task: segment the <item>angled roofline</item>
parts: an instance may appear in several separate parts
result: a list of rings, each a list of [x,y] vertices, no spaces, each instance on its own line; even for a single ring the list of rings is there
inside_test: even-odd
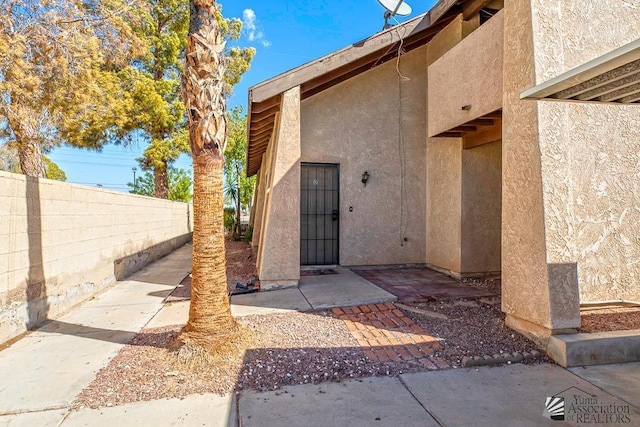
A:
[[[403,23],[377,33],[370,37],[280,74],[250,87],[248,91],[247,150],[247,175],[252,176],[259,170],[264,152],[265,152],[273,131],[276,113],[280,110],[281,95],[286,91],[297,86],[301,86],[301,98],[305,99],[397,57],[402,42],[402,54],[424,45],[460,13],[474,13],[491,0],[439,0],[429,11]]]

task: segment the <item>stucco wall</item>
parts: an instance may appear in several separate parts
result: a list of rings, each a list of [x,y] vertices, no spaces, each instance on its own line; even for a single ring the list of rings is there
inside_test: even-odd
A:
[[[532,26],[536,45],[535,72],[537,83],[541,83],[637,39],[640,35],[638,20],[640,16],[640,2],[636,0],[618,0],[612,1],[590,0],[571,1],[563,0],[530,0],[532,8]]]
[[[461,223],[462,201],[462,138],[429,138],[427,142],[427,199],[429,203],[427,214],[427,247],[426,262],[434,267],[459,273],[462,269],[461,252],[462,230]]]
[[[501,141],[496,141],[469,149],[463,149],[461,138],[429,138],[427,142],[427,248],[426,261],[428,265],[458,276],[472,276],[501,271],[501,161]]]
[[[258,273],[263,290],[294,286],[298,284],[300,272],[300,153],[300,88],[296,87],[285,92],[282,98],[281,112],[277,118],[275,131],[267,151],[270,158],[264,178],[265,184],[264,208],[260,230],[261,235],[258,252]]]
[[[465,275],[472,275],[476,273],[497,272],[501,271],[501,219],[502,141],[496,141],[462,151],[462,193],[461,234],[462,238],[461,251],[461,272]]]
[[[429,66],[428,73],[428,118],[429,136],[433,136],[494,111],[502,107],[503,53],[503,13],[499,12],[492,18],[474,31]],[[430,51],[439,51],[436,40],[430,47]],[[470,105],[470,110],[461,110],[463,105]]]
[[[384,64],[303,101],[301,107],[301,158],[302,162],[340,163],[340,265],[425,263],[425,220],[426,204],[425,195],[426,87],[426,48],[420,48],[401,57],[400,70],[410,80],[404,80],[397,74],[395,60]],[[361,176],[367,170],[371,176],[366,186],[361,183]]]
[[[167,201],[60,182],[0,172],[0,342],[6,341],[47,318],[54,318],[69,308],[108,286],[116,280],[116,274],[131,272],[189,240],[192,227],[191,210],[188,204]]]
[[[579,310],[575,269],[571,264],[550,265],[547,261],[545,214],[543,202],[543,189],[542,156],[538,132],[540,123],[538,116],[539,103],[520,100],[520,93],[535,84],[534,36],[532,30],[530,0],[514,0],[505,3],[504,14],[504,86],[503,109],[502,247],[502,309],[507,315],[506,324],[542,340],[553,332],[579,327]]]
[[[577,264],[581,302],[617,299],[640,300],[640,152],[640,125],[637,107],[627,106],[540,102],[538,106],[541,159],[548,264]],[[535,82],[542,82],[640,37],[640,1],[603,2],[595,0],[579,2],[536,0],[531,3],[535,53]]]
[[[464,21],[462,14],[458,14],[448,25],[435,35],[429,43],[429,46],[427,52],[427,65],[430,65],[459,43],[464,38],[476,29],[479,25],[479,17],[471,19],[470,21]]]
[[[500,141],[465,150],[462,138],[426,138],[427,221],[426,260],[428,265],[457,276],[471,276],[500,271],[501,201],[501,145]],[[499,14],[477,29],[477,22],[463,22],[460,15],[427,45],[428,85],[428,134],[433,135],[502,107],[502,50],[503,14]],[[471,111],[462,111],[460,106],[467,103],[475,105]]]

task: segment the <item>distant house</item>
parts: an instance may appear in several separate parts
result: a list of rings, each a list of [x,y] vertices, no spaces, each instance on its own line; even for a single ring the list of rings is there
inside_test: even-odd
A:
[[[407,22],[256,85],[249,90],[248,173],[259,177],[251,218],[260,278],[265,289],[298,285],[300,265],[337,264],[344,265],[423,264],[459,277],[502,271],[503,308],[509,326],[540,339],[580,327],[579,303],[606,300],[640,300],[640,83],[640,5],[637,1],[565,0],[440,0],[430,11]]]

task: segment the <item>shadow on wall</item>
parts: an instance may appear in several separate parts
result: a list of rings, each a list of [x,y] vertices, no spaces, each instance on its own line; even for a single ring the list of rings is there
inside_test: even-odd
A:
[[[28,247],[29,265],[26,289],[28,320],[26,325],[27,329],[32,329],[40,323],[47,319],[49,311],[49,306],[44,268],[42,245],[42,218],[40,202],[39,179],[34,177],[26,177],[27,230],[28,234]]]
[[[192,233],[190,232],[156,244],[152,244],[152,239],[146,239],[142,245],[143,249],[126,256],[118,258],[113,261],[114,269],[114,276],[117,281],[124,280],[149,264],[162,258],[188,243],[192,241]],[[175,286],[176,284],[171,276],[159,279],[154,276],[151,283],[157,283]],[[123,247],[133,247],[135,242],[129,239]],[[135,281],[146,281],[144,275],[136,277]],[[113,255],[105,260],[114,259],[116,256],[115,250]]]

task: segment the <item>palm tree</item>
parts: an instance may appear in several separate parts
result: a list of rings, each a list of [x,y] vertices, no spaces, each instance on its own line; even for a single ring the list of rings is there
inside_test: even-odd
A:
[[[225,63],[223,58],[224,40],[218,21],[219,15],[216,2],[212,0],[190,0],[191,13],[187,49],[186,63],[183,74],[183,94],[188,118],[189,134],[194,171],[193,198],[194,219],[192,285],[189,319],[179,338],[181,345],[180,353],[188,355],[202,350],[206,353],[216,352],[231,342],[241,334],[239,327],[231,314],[227,290],[225,264],[225,245],[223,225],[223,179],[224,151],[226,140],[226,122],[224,88]]]

